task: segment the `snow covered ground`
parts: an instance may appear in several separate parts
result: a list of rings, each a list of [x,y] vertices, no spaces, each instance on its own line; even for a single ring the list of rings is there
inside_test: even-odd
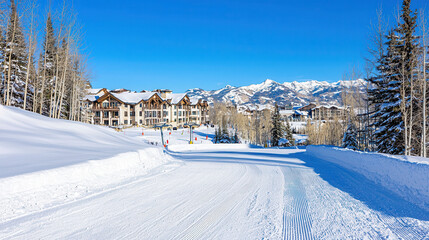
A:
[[[424,209],[405,200],[399,195],[356,172],[337,164],[320,159],[323,155],[318,156],[307,154],[305,149],[274,149],[254,148],[238,144],[210,144],[211,130],[205,127],[196,130],[197,140],[195,145],[184,144],[188,139],[186,132],[173,131],[166,151],[160,146],[144,144],[147,142],[160,142],[159,133],[153,130],[134,128],[118,133],[106,128],[44,118],[17,110],[0,106],[0,165],[9,167],[1,169],[0,190],[0,239],[239,239],[429,239],[429,213]],[[29,145],[27,154],[19,152]],[[39,129],[51,133],[46,137]],[[32,162],[32,154],[37,161]],[[32,118],[37,120],[34,126]],[[11,140],[15,141],[4,147]],[[10,116],[16,120],[9,121]]]

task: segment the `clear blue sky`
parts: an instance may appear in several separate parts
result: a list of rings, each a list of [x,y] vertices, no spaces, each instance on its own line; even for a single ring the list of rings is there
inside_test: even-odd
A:
[[[327,81],[338,81],[350,66],[363,63],[369,36],[370,22],[375,20],[377,8],[382,5],[385,12],[392,16],[401,0],[361,0],[357,1],[341,0],[277,0],[211,0],[167,0],[163,1],[131,0],[74,0],[75,8],[79,15],[79,20],[84,26],[87,50],[90,54],[90,63],[93,73],[93,87],[124,88],[135,90],[162,88],[169,88],[177,92],[198,87],[208,90],[220,88],[228,84],[238,86],[259,83],[268,78],[281,82],[299,80],[313,79]],[[425,0],[414,0],[414,7],[425,5]]]

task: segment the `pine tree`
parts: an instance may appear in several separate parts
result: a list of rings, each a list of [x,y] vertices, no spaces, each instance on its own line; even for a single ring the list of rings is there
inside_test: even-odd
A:
[[[278,104],[276,102],[275,107],[275,108],[272,114],[271,119],[272,124],[271,135],[271,142],[273,147],[278,146],[279,146],[279,140],[283,137],[284,133],[284,128],[282,124],[281,117],[279,110]]]
[[[25,76],[27,68],[27,49],[23,32],[19,19],[19,18],[14,0],[11,0],[11,10],[10,17],[6,34],[5,60],[4,64],[5,68],[5,86],[3,94],[5,99],[6,105],[21,107],[23,106],[25,83]]]
[[[386,53],[378,58],[376,69],[379,74],[369,79],[373,87],[368,92],[368,99],[372,108],[371,117],[373,120],[375,145],[379,152],[394,154],[409,154],[416,147],[412,147],[413,142],[418,143],[416,136],[420,125],[416,126],[413,120],[417,102],[416,99],[416,88],[419,72],[417,60],[417,55],[421,50],[418,43],[418,38],[415,34],[417,25],[416,23],[417,13],[410,10],[410,0],[404,0],[402,5],[401,20],[398,26],[388,34],[386,44]]]
[[[38,72],[38,77],[39,87],[40,91],[38,92],[39,96],[39,113],[47,115],[49,114],[50,104],[50,98],[53,93],[54,85],[54,80],[56,65],[55,58],[57,49],[56,46],[56,38],[54,32],[53,24],[52,22],[51,15],[49,12],[47,19],[45,27],[45,35],[40,58],[39,57]]]
[[[233,138],[233,143],[239,143],[240,142],[237,131],[236,130]]]
[[[294,140],[293,135],[290,124],[288,120],[289,119],[286,119],[285,130],[285,132],[284,130],[286,136],[285,136],[287,140],[288,140],[290,145],[293,146],[295,145],[295,138]]]
[[[220,134],[219,131],[220,133],[220,128],[217,128],[215,131],[214,143],[218,143],[219,141]]]
[[[357,129],[355,125],[354,125],[350,120],[346,131],[344,134],[343,142],[342,147],[354,150],[358,150],[357,131]]]
[[[401,58],[400,54],[398,51],[399,37],[392,30],[387,37],[386,45],[388,46],[384,55],[378,61],[377,69],[379,74],[369,80],[373,84],[373,88],[369,90],[369,100],[372,107],[374,109],[371,116],[374,120],[375,132],[374,131],[375,146],[377,146],[379,152],[395,154],[401,153],[404,151],[403,132],[403,125],[401,107],[401,95],[400,93],[401,83],[400,79],[401,75],[399,71]]]

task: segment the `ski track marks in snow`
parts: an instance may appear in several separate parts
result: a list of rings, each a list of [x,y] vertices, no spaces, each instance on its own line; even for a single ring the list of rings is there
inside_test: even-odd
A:
[[[234,148],[211,146],[195,147],[197,149],[169,153],[180,162],[175,163],[166,171],[158,171],[150,176],[142,176],[134,181],[79,200],[6,222],[0,223],[0,239],[33,239],[56,238],[79,239],[131,239],[135,238],[154,239],[409,239],[428,239],[429,222],[408,217],[396,216],[385,210],[371,208],[371,201],[378,205],[378,201],[396,204],[394,197],[362,177],[339,166],[310,157],[301,150]],[[356,193],[358,188],[364,188],[363,192],[375,197],[361,200],[361,195]]]

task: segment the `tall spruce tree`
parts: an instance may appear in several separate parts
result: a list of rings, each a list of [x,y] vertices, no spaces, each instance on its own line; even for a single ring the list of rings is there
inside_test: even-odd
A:
[[[376,69],[378,74],[368,79],[372,86],[368,93],[368,100],[371,106],[371,116],[375,130],[374,133],[375,146],[377,146],[379,152],[394,154],[407,154],[406,144],[411,142],[410,134],[414,123],[412,121],[413,113],[415,106],[415,90],[413,87],[418,78],[419,71],[417,61],[417,55],[420,49],[415,31],[417,26],[416,21],[417,16],[416,12],[411,11],[410,4],[411,0],[403,0],[400,22],[396,28],[390,31],[386,38],[386,52],[378,59]]]
[[[17,10],[14,0],[11,0],[11,8],[6,36],[5,59],[4,63],[5,69],[5,79],[4,96],[6,105],[19,107],[23,106],[24,93],[25,87],[25,77],[27,66],[27,49],[23,32]]]
[[[284,130],[285,134],[285,138],[290,142],[288,143],[292,146],[296,145],[295,144],[295,138],[294,140],[293,135],[290,124],[288,119],[286,117],[285,132]]]
[[[401,58],[400,65],[401,80],[402,86],[401,85],[402,103],[402,116],[404,128],[404,134],[403,138],[405,154],[409,154],[413,151],[420,150],[419,146],[416,148],[413,143],[417,143],[420,139],[416,131],[420,129],[420,125],[414,123],[415,113],[417,108],[416,95],[417,84],[421,69],[419,69],[418,58],[418,54],[422,50],[419,44],[419,38],[416,34],[417,24],[417,11],[411,11],[411,0],[404,0],[402,5],[401,20],[397,30],[396,30],[400,38],[398,47]]]
[[[370,100],[374,110],[371,117],[374,119],[375,132],[374,133],[375,144],[378,148],[377,151],[385,153],[398,154],[403,153],[404,149],[403,134],[404,129],[401,108],[401,74],[399,71],[401,59],[401,56],[398,50],[399,38],[392,30],[387,37],[386,45],[388,46],[384,55],[379,59],[377,69],[379,73],[378,75],[370,79],[374,87],[369,92]]]
[[[349,121],[347,129],[345,133],[344,134],[342,147],[354,150],[358,150],[359,148],[357,138],[357,129],[355,125],[350,121]]]
[[[55,58],[57,49],[56,44],[56,39],[53,26],[51,15],[49,12],[48,15],[45,27],[45,34],[38,66],[38,82],[40,86],[38,87],[39,91],[39,113],[47,115],[49,114],[50,104],[50,99],[52,92],[54,88],[54,80],[56,65]]]
[[[279,140],[283,137],[284,133],[284,128],[281,120],[281,116],[279,110],[278,104],[276,102],[275,107],[275,108],[272,114],[271,120],[272,124],[271,135],[271,142],[272,146],[279,146]]]

